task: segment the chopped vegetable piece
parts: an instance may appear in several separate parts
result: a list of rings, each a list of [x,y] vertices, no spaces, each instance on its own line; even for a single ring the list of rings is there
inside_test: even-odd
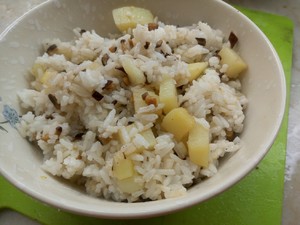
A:
[[[206,45],[206,39],[204,38],[196,38],[198,44],[204,46]]]
[[[60,136],[61,132],[62,134],[62,130],[63,130],[61,126],[57,126],[59,127],[56,127],[55,134],[58,136]]]
[[[129,80],[130,81],[132,85],[145,84],[146,80],[145,76],[144,75],[143,71],[141,71],[135,64],[133,59],[125,56],[121,58],[121,63],[125,71],[128,76]]]
[[[142,8],[131,6],[126,6],[128,7],[123,7],[115,9],[112,12],[114,21],[118,29],[122,32],[126,31],[130,28],[134,28],[139,24],[145,25],[146,24],[152,23],[154,22],[154,18],[152,14],[149,10]]]
[[[114,175],[117,179],[122,180],[133,176],[134,172],[134,165],[132,161],[133,160],[127,159],[123,159],[116,161],[114,164],[113,171]]]
[[[188,153],[191,161],[196,164],[203,167],[207,167],[208,166],[209,156],[209,129],[206,128],[200,124],[196,123],[196,125],[190,130],[187,143],[188,149]]]
[[[135,176],[130,177],[125,179],[119,180],[116,181],[118,186],[122,192],[127,193],[131,194],[142,189],[143,187],[142,185],[136,182],[135,181]]]
[[[150,45],[150,42],[146,42],[144,46],[145,49],[148,49]]]
[[[35,63],[32,68],[31,71],[32,75],[33,74],[35,78],[38,78],[45,73],[46,69],[46,66],[42,64],[38,63]]]
[[[57,53],[57,45],[55,44],[53,44],[49,46],[46,51],[47,54],[52,55]]]
[[[87,31],[85,29],[81,29],[79,32],[81,35]]]
[[[46,84],[47,85],[49,80],[51,80],[51,77],[55,76],[57,73],[57,72],[49,70],[46,70],[44,74],[42,74],[44,75],[39,78],[41,79],[39,79],[42,84]]]
[[[111,91],[115,89],[115,86],[112,80],[107,80],[107,82],[103,88],[105,90]]]
[[[52,103],[56,109],[60,109],[60,105],[57,100],[57,99],[54,95],[50,94],[48,94],[48,97],[49,99]]]
[[[103,100],[102,99],[104,96],[98,92],[96,91],[94,91],[92,95],[93,98],[97,101]]]
[[[109,59],[109,55],[108,54],[104,54],[101,60],[103,66],[106,66]]]
[[[141,134],[146,141],[147,141],[149,145],[146,149],[148,150],[152,150],[156,144],[157,142],[151,128],[150,128],[146,130],[141,132]]]
[[[234,50],[230,48],[229,48],[226,47],[222,48],[218,54],[221,58],[220,62],[222,65],[227,64],[228,66],[228,70],[227,68],[226,74],[229,78],[233,78],[234,79],[238,77],[240,73],[244,72],[247,68],[247,65],[243,60]]]
[[[188,64],[188,69],[190,74],[190,78],[189,76],[188,79],[190,82],[197,79],[201,75],[203,74],[204,70],[208,67],[208,63],[206,62],[196,62],[198,63],[194,63]]]
[[[159,27],[157,23],[149,23],[148,26],[148,30],[150,31],[155,30]]]
[[[173,134],[175,138],[177,141],[181,141],[183,138],[187,136],[189,131],[193,128],[195,124],[195,120],[194,119],[188,112],[185,108],[180,107],[174,109],[167,114],[163,119],[161,126],[163,129]]]
[[[82,138],[85,133],[77,133],[74,137],[75,140],[81,140]]]
[[[164,107],[163,109],[164,113],[168,113],[173,109],[178,107],[179,106],[177,96],[176,84],[175,80],[174,80],[170,78],[167,78],[160,83],[159,94],[159,99],[161,103],[164,103]]]
[[[116,46],[113,46],[109,48],[109,51],[113,53],[116,52],[117,48]]]
[[[230,43],[231,48],[233,48],[238,41],[238,38],[232,31],[229,36],[229,39],[228,39]]]

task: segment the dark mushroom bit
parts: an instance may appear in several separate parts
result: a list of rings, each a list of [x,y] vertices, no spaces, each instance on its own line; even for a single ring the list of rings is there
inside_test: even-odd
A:
[[[236,44],[238,41],[238,37],[232,32],[231,32],[228,39],[230,43],[231,48],[233,48]]]
[[[157,23],[149,23],[148,26],[148,30],[151,31],[157,29],[159,27]]]
[[[79,32],[81,35],[87,31],[85,29],[81,29]]]
[[[101,101],[104,96],[100,93],[96,91],[95,90],[92,94],[92,97],[97,101]]]
[[[57,126],[59,127],[56,127],[55,134],[58,136],[60,136],[63,130],[61,126]]]
[[[82,133],[77,133],[74,137],[75,140],[81,140],[83,136],[85,133],[81,132]]]
[[[125,51],[126,49],[126,40],[125,39],[121,39],[120,42],[121,47],[122,51]]]
[[[117,47],[115,46],[111,46],[109,49],[109,50],[111,53],[115,53],[117,49]]]
[[[104,54],[101,60],[103,66],[106,66],[109,59],[109,55],[108,54]]]
[[[200,45],[205,46],[206,44],[206,39],[204,38],[196,38],[198,45]]]
[[[148,49],[150,45],[150,42],[146,42],[144,46],[145,49]]]
[[[128,39],[128,42],[131,49],[132,47],[133,49],[134,45],[132,38]]]
[[[47,54],[52,56],[54,54],[57,52],[58,48],[56,44],[53,44],[49,46],[46,51]]]
[[[111,91],[115,89],[115,86],[112,80],[107,80],[107,82],[103,88],[102,89],[104,90]]]
[[[54,95],[50,94],[48,94],[48,97],[49,99],[52,103],[56,109],[60,109],[60,105],[57,100],[57,99]]]

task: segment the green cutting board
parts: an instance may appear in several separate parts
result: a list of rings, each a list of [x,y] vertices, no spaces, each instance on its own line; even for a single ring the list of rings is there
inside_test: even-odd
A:
[[[51,225],[63,225],[67,224],[74,225],[100,224],[107,225],[129,225],[142,224],[146,225],[154,224],[191,225],[195,224],[199,225],[203,224],[216,225],[280,225],[281,223],[284,180],[286,144],[287,140],[288,108],[287,106],[282,126],[276,141],[267,155],[259,165],[248,176],[225,192],[210,200],[195,206],[170,215],[154,218],[142,220],[116,220],[98,219],[76,215],[53,208],[33,199],[14,187],[0,176],[0,209],[10,208],[44,224]],[[281,16],[260,12],[238,7],[238,9],[248,16],[251,19],[263,30],[275,47],[279,55],[283,65],[286,76],[287,89],[289,94],[290,87],[292,56],[293,28],[293,24],[290,19]],[[289,96],[286,103],[289,107]]]

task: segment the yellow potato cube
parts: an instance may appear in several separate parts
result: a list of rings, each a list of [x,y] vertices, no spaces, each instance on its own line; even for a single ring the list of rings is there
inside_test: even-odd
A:
[[[233,79],[238,77],[240,73],[244,72],[247,68],[247,64],[244,61],[233,49],[227,47],[223,47],[218,54],[221,58],[220,62],[223,66],[223,64],[227,64],[228,66],[228,70],[227,68],[226,74],[229,78],[233,78]]]
[[[47,66],[37,63],[35,63],[31,69],[32,76],[33,74],[35,78],[37,78],[41,76],[45,73],[46,67]]]
[[[135,176],[131,176],[133,177],[125,178],[127,179],[117,180],[117,184],[121,191],[123,191],[125,193],[129,193],[129,194],[133,193],[142,189],[143,187],[142,185],[136,182],[135,181]]]
[[[174,109],[167,114],[163,119],[162,124],[161,122],[161,127],[168,132],[172,133],[177,141],[181,141],[184,137],[188,135],[189,131],[194,127],[195,123],[194,117],[190,115],[185,108],[180,107]]]
[[[134,60],[134,59],[124,56],[121,59],[121,64],[125,71],[128,76],[129,80],[130,81],[132,85],[145,84],[146,80],[146,79],[142,70],[141,70],[135,65]]]
[[[196,164],[203,167],[208,167],[209,157],[209,129],[208,129],[197,123],[194,127],[194,128],[190,130],[188,137],[187,145],[188,147],[188,153],[191,161]]]
[[[197,79],[201,75],[203,74],[204,70],[208,67],[208,63],[206,62],[196,62],[198,63],[194,63],[188,64],[188,70],[190,74],[190,76],[188,78],[189,82],[190,82]]]
[[[139,24],[146,25],[144,24],[153,23],[154,21],[154,17],[150,11],[146,9],[132,6],[128,6],[124,7],[118,8],[112,11],[113,17],[115,24],[120,31],[122,32],[126,31],[130,28],[132,29],[136,27],[138,23]]]
[[[52,80],[50,79],[58,73],[54,71],[47,70],[39,80],[40,80],[40,82],[46,85],[50,83],[47,83],[50,81],[48,80]]]
[[[149,150],[152,150],[156,144],[157,142],[151,128],[150,128],[146,130],[141,132],[141,134],[144,138],[149,144],[149,146],[145,149]]]
[[[114,162],[113,171],[114,176],[119,180],[122,180],[133,176],[134,174],[134,165],[132,161],[133,160],[127,159],[121,159]]]
[[[166,78],[160,83],[159,94],[159,98],[160,102],[164,104],[163,111],[163,112],[167,114],[168,113],[173,109],[178,107],[179,106],[177,97],[177,93],[176,84],[175,80],[170,78]]]

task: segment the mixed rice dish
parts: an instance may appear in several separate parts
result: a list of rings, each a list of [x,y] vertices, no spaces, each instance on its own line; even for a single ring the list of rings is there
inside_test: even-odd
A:
[[[165,24],[152,16],[148,10],[135,7],[124,7],[113,11],[114,20],[121,33],[107,37],[101,37],[94,31],[88,31],[78,28],[74,29],[75,39],[69,42],[63,42],[58,39],[46,40],[43,45],[44,53],[36,59],[31,71],[30,88],[22,90],[18,94],[22,107],[25,111],[18,126],[19,133],[30,141],[37,144],[41,150],[44,158],[42,168],[53,176],[62,177],[85,188],[90,195],[115,201],[133,202],[171,198],[184,195],[189,187],[216,174],[220,158],[227,154],[238,150],[243,146],[239,136],[243,129],[244,114],[247,104],[247,99],[243,93],[240,78],[247,66],[234,50],[238,39],[232,32],[228,38],[219,30],[211,28],[208,24],[201,22],[185,27],[181,27]],[[140,13],[145,21],[136,21],[134,16],[125,22],[121,15]]]

